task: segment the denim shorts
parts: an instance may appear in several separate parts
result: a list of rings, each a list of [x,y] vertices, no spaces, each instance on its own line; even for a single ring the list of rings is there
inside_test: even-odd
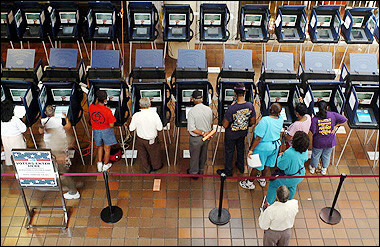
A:
[[[104,142],[104,145],[113,145],[117,143],[114,132],[112,128],[109,128],[105,129],[101,129],[93,130],[94,136],[95,146],[101,146]]]

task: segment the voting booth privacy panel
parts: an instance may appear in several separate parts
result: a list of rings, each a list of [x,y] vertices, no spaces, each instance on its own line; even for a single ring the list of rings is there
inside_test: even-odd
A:
[[[230,33],[227,29],[227,25],[230,19],[230,13],[228,9],[226,4],[222,3],[218,4],[219,3],[202,3],[200,6],[200,21],[199,25],[200,41],[225,41],[230,37]]]
[[[342,91],[342,87],[344,84],[340,81],[335,81],[336,75],[332,68],[332,52],[315,52],[305,51],[305,66],[300,62],[298,74],[301,82],[300,89],[301,95],[304,99],[304,102],[308,108],[311,116],[316,114],[318,110],[317,102],[324,100],[329,105],[329,109],[340,114],[343,112],[346,101]]]
[[[297,78],[297,74],[294,69],[293,60],[293,53],[279,52],[266,52],[266,65],[262,64],[261,75],[258,84],[259,95],[261,104],[261,111],[264,116],[269,115],[269,110],[272,103],[279,103],[282,107],[281,115],[284,120],[284,125],[287,126],[296,120],[295,111],[295,105],[299,103],[300,92],[299,87],[299,81]]]
[[[190,27],[194,19],[194,15],[193,11],[190,6],[191,5],[185,4],[165,4],[163,7],[163,40],[168,41],[187,42],[191,40],[194,34],[194,32]]]
[[[305,8],[307,6],[298,6],[294,5],[294,6],[289,5],[287,6],[282,6],[278,7],[276,20],[275,21],[275,33],[277,37],[277,41],[280,42],[303,43],[306,38],[306,34],[305,34],[307,22]]]
[[[14,112],[15,116],[22,118],[26,116],[25,124],[30,127],[37,121],[40,115],[38,104],[38,99],[39,89],[37,85],[38,81],[42,78],[43,71],[42,63],[41,59],[34,68],[35,53],[35,49],[8,49],[7,55],[6,68],[2,69],[1,87],[2,93],[1,101],[6,99],[11,100],[15,107]]]
[[[348,44],[372,44],[374,37],[374,31],[376,27],[376,19],[373,13],[374,8],[364,7],[354,7],[356,8],[346,9],[343,19],[342,31],[342,35]]]
[[[231,104],[236,100],[235,97],[234,88],[237,83],[243,83],[245,86],[245,100],[249,102],[253,102],[256,96],[257,92],[256,87],[254,83],[254,75],[255,75],[252,63],[252,50],[230,49],[226,49],[224,53],[223,67],[217,79],[218,105],[218,125],[222,125],[223,118],[226,111]]]
[[[156,27],[159,19],[158,11],[152,2],[139,2],[128,2],[128,37],[130,41],[154,41],[158,35],[158,31]]]
[[[317,6],[312,9],[309,22],[309,27],[308,31],[310,36],[311,41],[314,43],[338,43],[340,37],[341,19],[339,10],[341,6],[339,5],[320,5],[322,6]]]
[[[270,18],[269,5],[258,5],[248,4],[241,7],[239,19],[239,26],[240,42],[267,42],[269,39],[269,24]]]

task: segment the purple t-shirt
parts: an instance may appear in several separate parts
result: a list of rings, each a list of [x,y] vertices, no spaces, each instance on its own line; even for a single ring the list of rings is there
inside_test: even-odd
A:
[[[226,128],[225,133],[226,137],[228,137],[236,139],[247,135],[249,126],[250,119],[255,116],[255,110],[253,104],[250,102],[246,102],[242,104],[240,104],[236,103],[228,107],[228,108],[224,116],[224,118],[231,124]]]
[[[333,133],[335,125],[344,123],[348,119],[338,113],[327,111],[327,115],[326,119],[322,119],[318,117],[313,117],[311,123],[310,130],[313,135],[313,148],[323,149],[327,148],[331,148],[335,146],[336,142],[335,133]]]

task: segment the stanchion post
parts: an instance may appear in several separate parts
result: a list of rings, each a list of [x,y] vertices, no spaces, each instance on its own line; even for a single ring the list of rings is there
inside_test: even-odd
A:
[[[340,177],[340,181],[336,192],[332,206],[333,207],[326,207],[321,210],[319,215],[322,221],[328,224],[333,225],[337,224],[340,222],[341,218],[341,214],[335,208],[335,207],[341,188],[344,181],[347,176],[346,174],[342,173]]]
[[[217,225],[224,225],[228,223],[231,217],[229,211],[226,209],[222,208],[223,206],[223,199],[224,183],[226,179],[226,175],[225,173],[221,173],[221,180],[220,191],[219,204],[219,208],[215,208],[209,212],[209,220],[213,223]]]
[[[101,218],[104,222],[109,223],[115,223],[119,221],[122,217],[123,216],[123,212],[121,208],[117,206],[112,206],[112,202],[111,200],[109,187],[108,178],[108,172],[104,170],[103,175],[105,181],[106,193],[109,206],[105,207],[101,212]]]

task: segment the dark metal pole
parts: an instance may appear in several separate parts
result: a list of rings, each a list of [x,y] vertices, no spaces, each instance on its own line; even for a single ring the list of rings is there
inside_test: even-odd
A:
[[[109,206],[109,208],[111,216],[113,216],[112,206],[112,202],[111,200],[109,187],[108,176],[108,172],[106,171],[103,172],[103,177],[105,181],[106,187],[106,193]]]
[[[329,217],[331,217],[333,213],[338,197],[340,193],[341,188],[344,181],[347,176],[346,174],[341,174],[340,179],[340,181],[336,192],[332,206],[330,212]]]
[[[111,200],[109,187],[108,178],[108,172],[104,170],[103,175],[105,181],[106,193],[109,206],[104,208],[101,212],[101,218],[104,222],[109,223],[115,223],[119,221],[122,218],[123,212],[121,208],[117,206],[112,206],[112,202]]]
[[[224,184],[226,177],[227,176],[223,173],[221,173],[221,180],[220,191],[219,204],[219,208],[214,208],[214,209],[210,211],[209,216],[210,221],[215,224],[218,225],[223,225],[228,223],[230,219],[230,214],[228,210],[223,208],[222,209],[223,203],[223,196]]]
[[[221,217],[222,212],[223,202],[224,187],[224,183],[226,179],[226,177],[224,173],[223,175],[225,176],[221,176],[220,194],[219,200],[219,204],[218,217]]]

